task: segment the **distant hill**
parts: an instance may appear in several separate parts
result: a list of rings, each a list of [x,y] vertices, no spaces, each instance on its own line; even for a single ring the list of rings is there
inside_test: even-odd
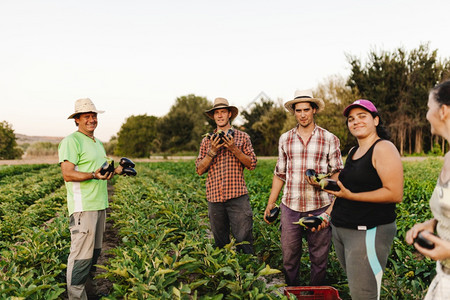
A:
[[[15,134],[17,143],[17,144],[21,145],[26,143],[31,144],[38,142],[44,142],[59,143],[63,138],[64,137],[59,137],[39,136],[29,136],[21,134]]]

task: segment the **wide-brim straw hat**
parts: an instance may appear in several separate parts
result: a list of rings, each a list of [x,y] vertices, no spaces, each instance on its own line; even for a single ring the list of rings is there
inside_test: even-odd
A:
[[[68,117],[68,119],[70,119],[74,118],[75,115],[83,113],[87,113],[91,112],[98,113],[103,113],[105,112],[101,110],[97,110],[91,99],[87,98],[84,98],[76,100],[75,105],[75,112]]]
[[[319,98],[315,98],[314,99],[311,89],[306,90],[296,90],[294,94],[294,99],[289,101],[284,104],[285,108],[292,114],[294,114],[294,110],[293,106],[298,103],[305,102],[310,102],[315,103],[318,107],[317,112],[321,111],[325,108],[325,104],[323,100]]]
[[[206,111],[205,112],[205,113],[209,118],[214,119],[214,111],[217,109],[221,109],[225,108],[230,110],[231,112],[231,116],[230,120],[232,120],[237,116],[239,112],[238,108],[234,106],[230,106],[228,100],[224,98],[219,98],[221,97],[214,99],[214,104],[212,108]]]

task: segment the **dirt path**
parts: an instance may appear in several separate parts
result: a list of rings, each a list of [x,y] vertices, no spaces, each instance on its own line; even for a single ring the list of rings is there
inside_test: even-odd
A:
[[[109,259],[114,256],[110,253],[109,253],[111,249],[116,248],[120,241],[117,228],[113,228],[113,224],[111,220],[108,220],[108,218],[110,211],[110,207],[107,210],[107,220],[103,240],[102,249],[101,254],[98,260],[98,265],[106,265]],[[95,279],[92,285],[87,286],[87,291],[89,300],[95,300],[99,299],[103,296],[107,296],[111,291],[113,286],[112,282],[107,279],[99,278]],[[108,185],[108,195],[111,202],[112,197],[114,194],[114,185]],[[106,272],[103,268],[97,268],[95,273],[92,275],[96,276]]]

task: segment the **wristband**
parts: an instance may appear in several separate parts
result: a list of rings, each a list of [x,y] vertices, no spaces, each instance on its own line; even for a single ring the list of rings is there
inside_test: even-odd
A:
[[[215,152],[215,154],[211,154],[209,150],[207,153],[207,154],[209,157],[214,158],[216,154]]]
[[[328,223],[330,222],[331,218],[331,217],[328,213],[324,212],[321,214],[320,214],[319,218],[320,216],[320,218]]]
[[[97,179],[96,178],[95,172],[92,172],[92,175],[93,179]]]

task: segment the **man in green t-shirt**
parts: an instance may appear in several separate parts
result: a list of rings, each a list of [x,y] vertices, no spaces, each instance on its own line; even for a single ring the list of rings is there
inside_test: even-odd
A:
[[[67,118],[74,119],[78,130],[63,139],[59,145],[58,151],[60,164],[67,191],[67,200],[70,219],[71,245],[67,266],[67,287],[69,299],[88,299],[85,286],[90,272],[95,270],[94,266],[97,262],[101,249],[106,217],[106,209],[108,205],[107,180],[113,177],[115,173],[120,173],[119,167],[113,172],[100,173],[101,167],[107,160],[106,153],[102,143],[93,135],[97,125],[97,114],[105,112],[97,110],[89,97],[75,101],[75,112]]]

